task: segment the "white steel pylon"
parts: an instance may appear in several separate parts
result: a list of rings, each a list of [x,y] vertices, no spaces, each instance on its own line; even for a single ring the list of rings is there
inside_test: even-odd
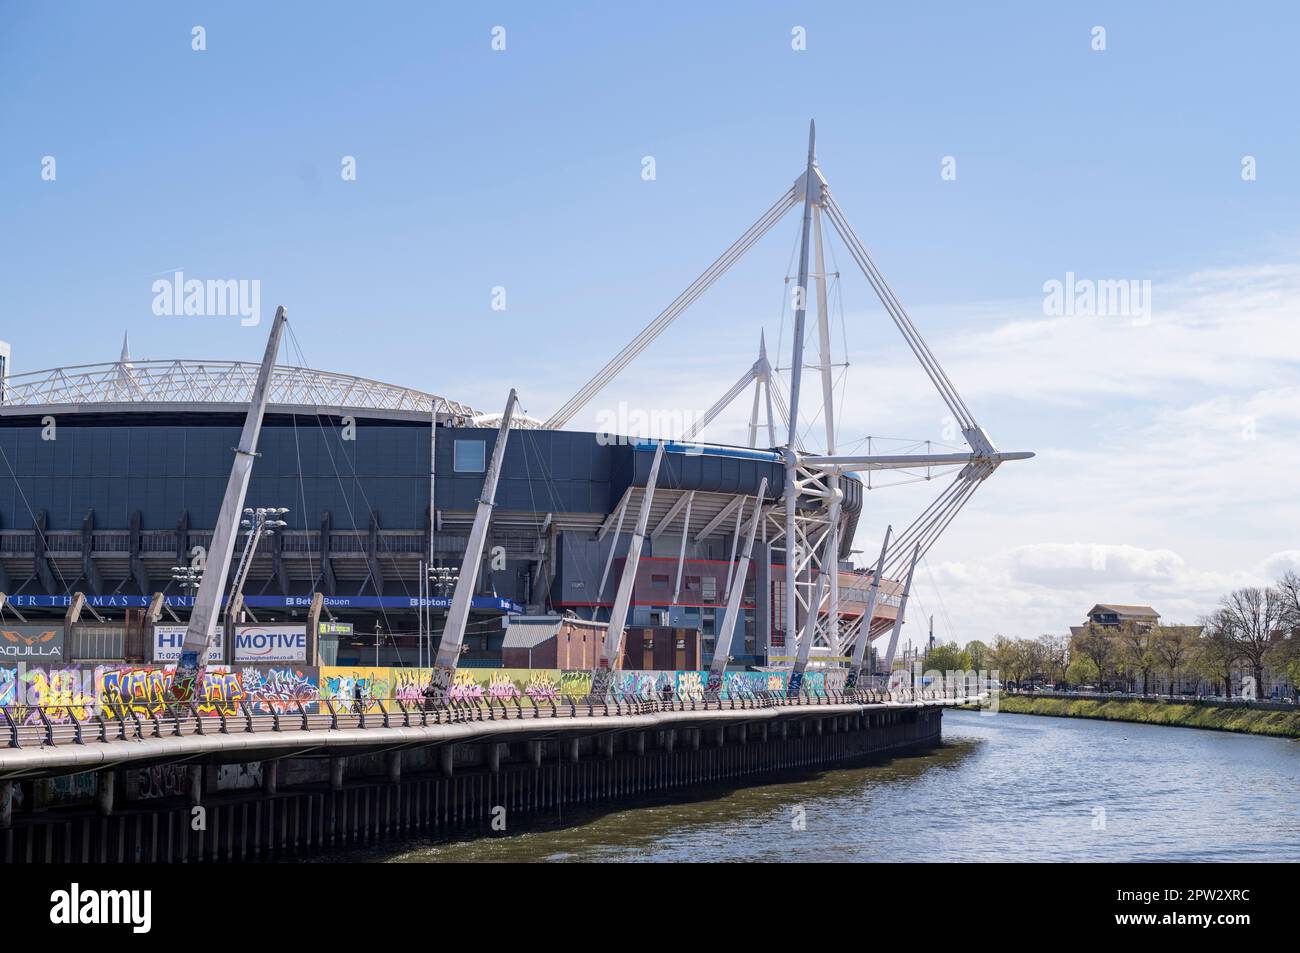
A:
[[[781,421],[784,427],[788,420],[786,406],[779,392],[774,393],[771,386],[776,373],[768,359],[764,334],[760,332],[759,355],[753,364],[722,397],[681,434],[680,441],[691,441],[736,400],[753,382],[754,388],[752,408],[748,428],[749,447],[756,447],[761,424],[761,411],[765,409],[766,422],[765,426],[769,447],[776,447],[776,417],[774,413],[774,403],[779,408]]]
[[[791,289],[794,317],[788,409],[771,380],[774,376],[761,338],[759,359],[683,438],[694,438],[753,382],[756,396],[750,418],[750,446],[757,442],[760,385],[767,395],[769,440],[775,445],[772,403],[776,403],[785,426],[783,520],[774,512],[767,518],[768,542],[785,556],[783,588],[777,607],[783,660],[791,664],[789,691],[799,693],[813,642],[825,643],[835,657],[853,648],[856,669],[868,647],[860,643],[902,626],[902,605],[896,621],[857,617],[845,628],[841,625],[838,566],[845,549],[842,478],[849,473],[962,465],[952,483],[881,553],[875,579],[896,579],[901,571],[923,557],[982,482],[1005,461],[1032,458],[1032,452],[999,452],[971,413],[847,220],[816,163],[815,124],[810,123],[806,166],[794,183],[740,238],[546,422],[546,428],[562,427],[792,209],[803,203],[797,284]],[[951,413],[970,452],[881,455],[841,455],[837,453],[823,231],[828,220]],[[809,277],[814,278],[817,308],[821,409],[826,435],[824,454],[806,452],[799,426]],[[816,257],[810,274],[810,255]]]

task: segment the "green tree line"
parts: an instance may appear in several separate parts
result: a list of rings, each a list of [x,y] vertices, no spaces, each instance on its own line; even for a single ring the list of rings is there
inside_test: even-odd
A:
[[[1300,684],[1300,574],[1289,570],[1272,586],[1239,588],[1223,597],[1218,607],[1193,625],[1133,624],[1103,626],[1090,622],[1069,636],[1048,634],[1031,639],[997,635],[988,643],[976,640],[961,649],[953,642],[935,647],[927,654],[924,665],[927,670],[998,670],[1003,681],[1018,687],[1047,684],[1074,687],[1089,685],[1101,690],[1154,691],[1162,680],[1165,693],[1191,692],[1208,683],[1216,693],[1232,695],[1234,678],[1252,677],[1257,695],[1264,696],[1269,683],[1287,682],[1293,695]]]

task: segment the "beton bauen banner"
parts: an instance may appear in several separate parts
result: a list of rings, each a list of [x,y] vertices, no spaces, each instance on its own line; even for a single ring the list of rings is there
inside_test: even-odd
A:
[[[306,661],[307,647],[306,626],[282,625],[237,626],[235,640],[235,662]]]

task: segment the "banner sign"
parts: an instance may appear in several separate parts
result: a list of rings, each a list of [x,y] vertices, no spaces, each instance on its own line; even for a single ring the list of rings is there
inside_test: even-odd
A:
[[[180,653],[187,627],[183,625],[154,625],[154,631],[152,660],[156,663],[174,663],[179,661]],[[213,643],[209,648],[207,660],[207,664],[221,664],[224,659],[224,633],[220,625],[215,632]]]
[[[325,596],[322,604],[333,609],[414,609],[421,605],[436,608],[450,608],[451,597],[434,597],[422,599],[405,596]],[[251,608],[284,609],[309,609],[312,601],[312,596],[287,596],[252,595],[245,597],[245,604]],[[86,605],[95,608],[148,608],[152,597],[141,595],[94,595],[86,594]],[[45,608],[66,609],[73,599],[66,595],[13,595],[7,597],[7,603],[17,608]],[[471,603],[472,610],[520,614],[524,611],[523,607],[511,600],[490,596],[474,596]],[[168,596],[164,597],[164,604],[171,608],[188,609],[194,606],[194,596]]]
[[[235,638],[235,662],[305,661],[307,648],[306,626],[282,625],[237,626]]]
[[[62,622],[37,625],[17,625],[0,627],[0,658],[9,661],[64,661],[64,630]]]

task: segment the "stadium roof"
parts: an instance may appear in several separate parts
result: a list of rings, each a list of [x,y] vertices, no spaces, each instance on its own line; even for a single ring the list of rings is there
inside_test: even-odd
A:
[[[222,410],[245,411],[260,367],[255,362],[172,359],[166,360],[132,361],[124,352],[122,361],[41,370],[8,377],[0,401],[0,414],[84,411],[138,410],[142,404],[153,410],[214,412]],[[474,407],[441,396],[360,377],[302,367],[277,365],[272,376],[269,412],[328,413],[359,410],[385,416],[427,420],[433,411],[450,423],[466,424],[481,415]]]

